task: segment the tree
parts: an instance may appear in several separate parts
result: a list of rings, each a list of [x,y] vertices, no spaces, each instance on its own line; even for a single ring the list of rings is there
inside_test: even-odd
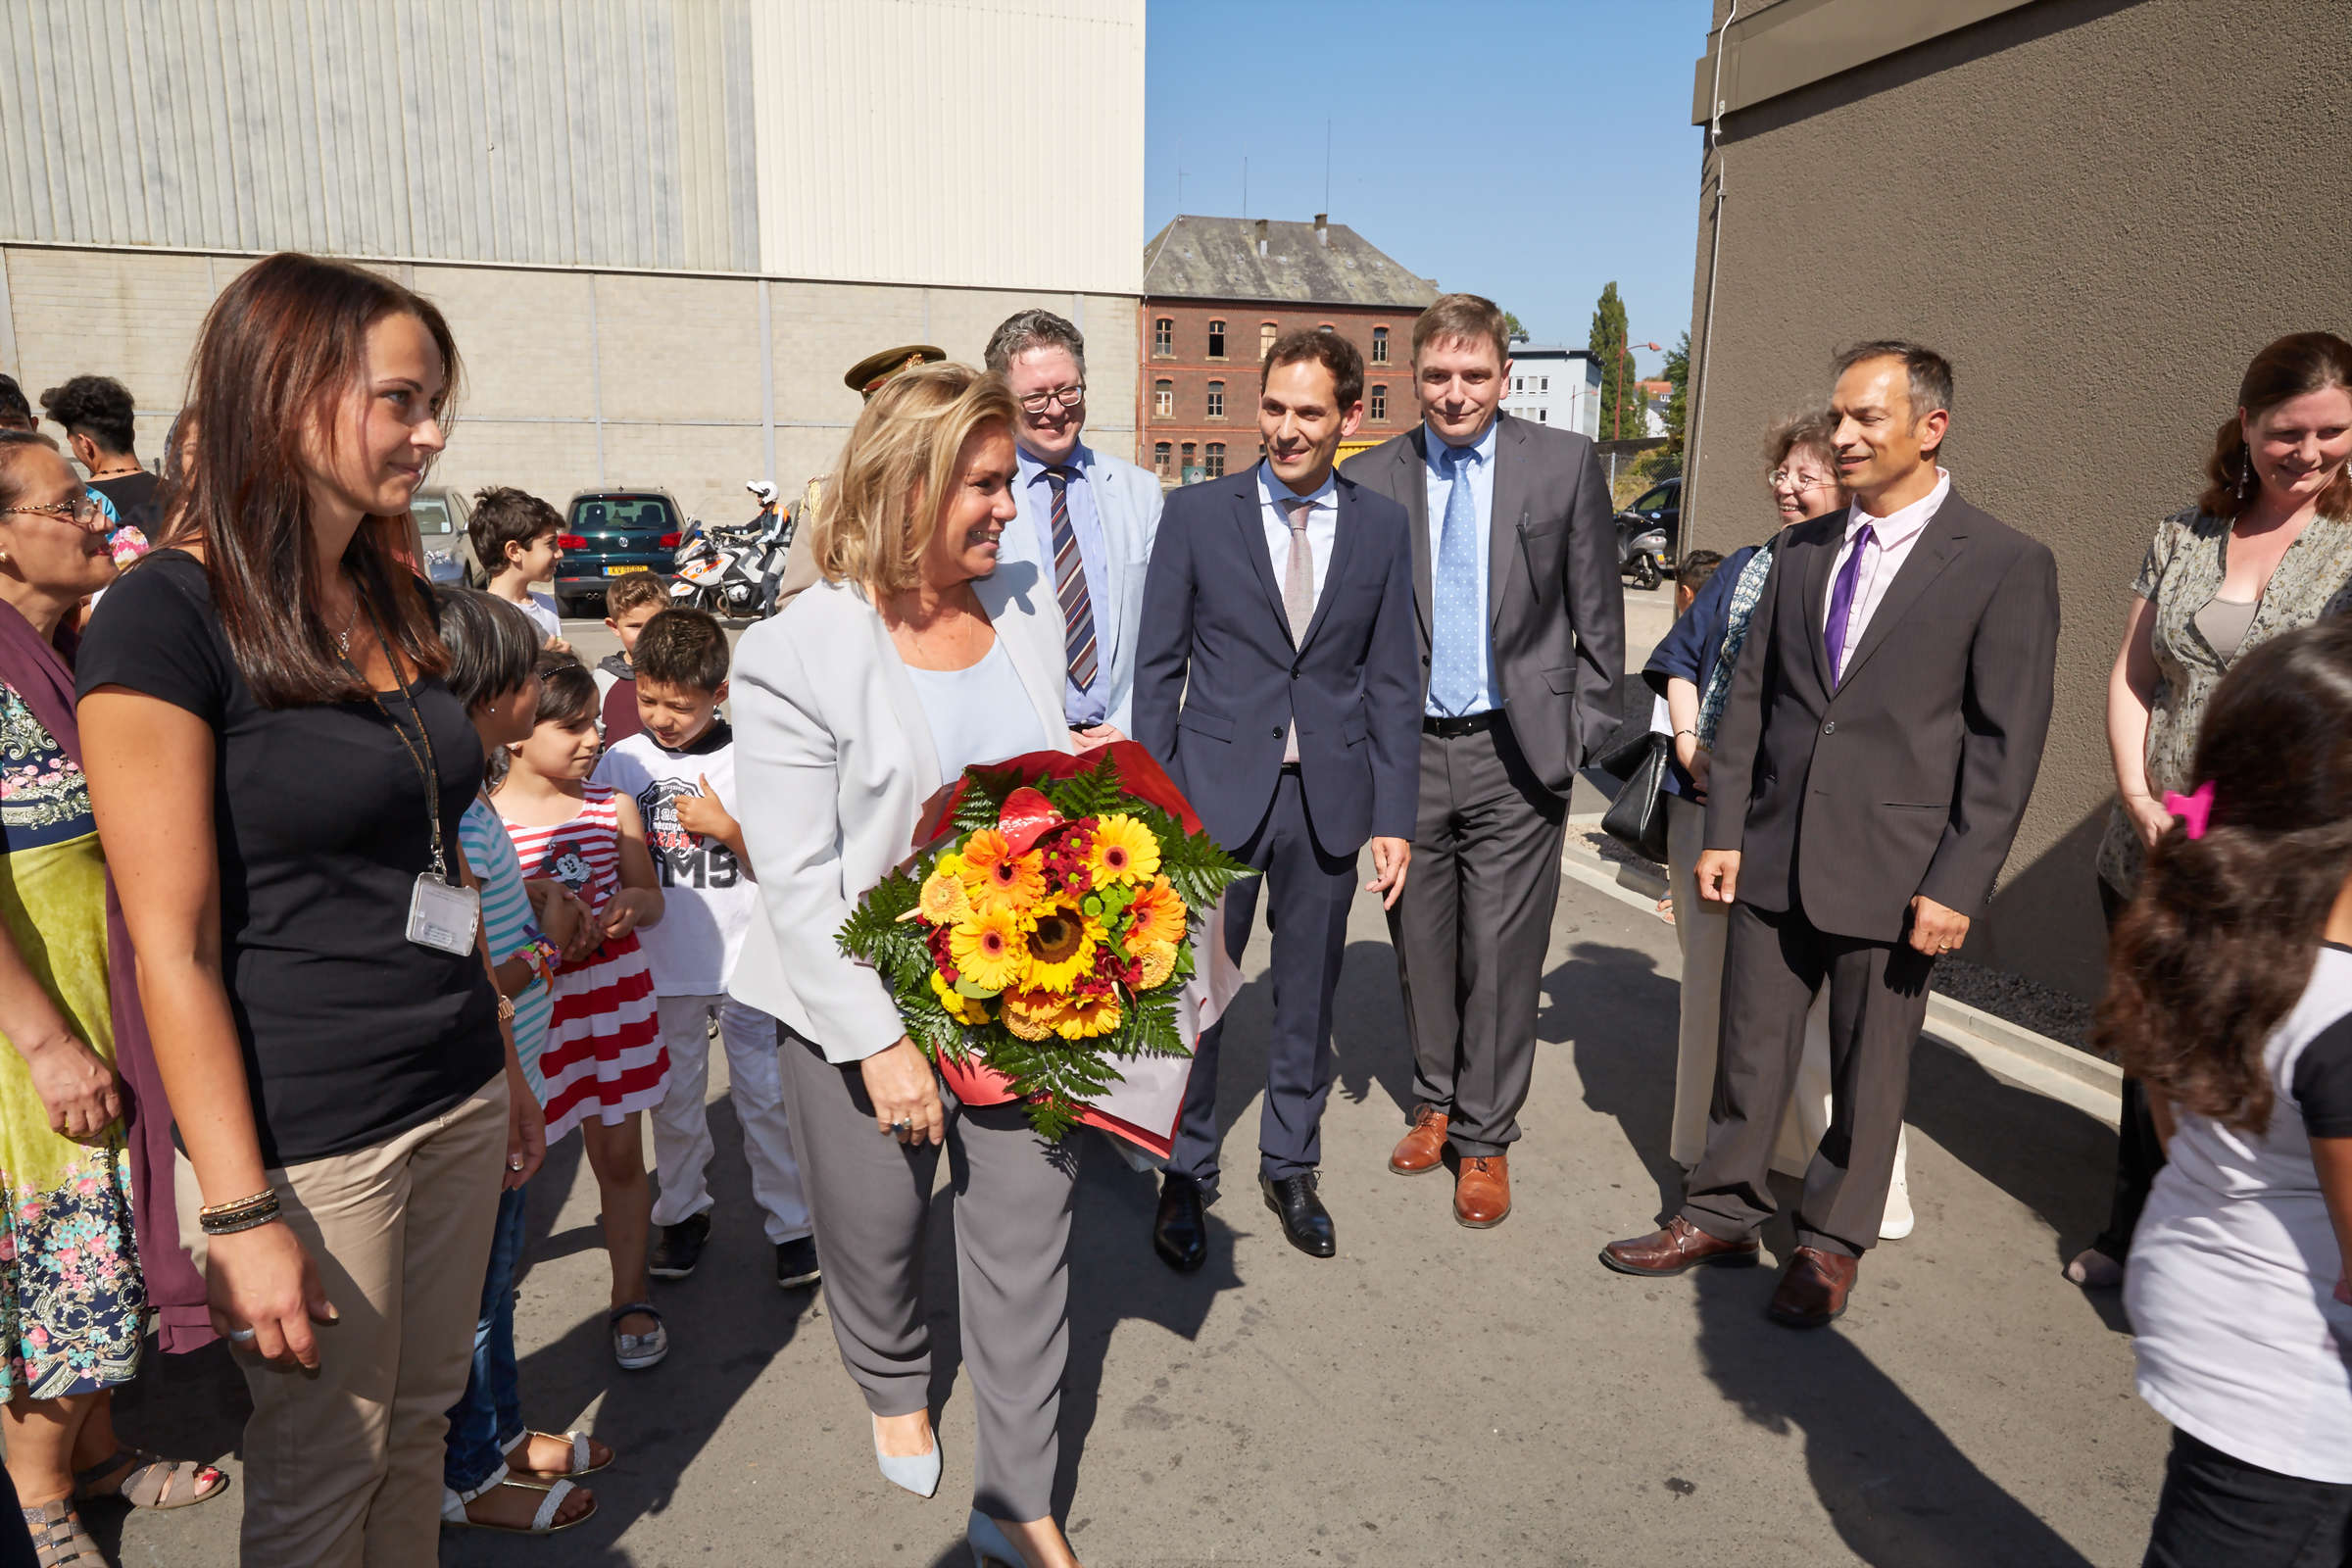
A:
[[[1506,311],[1504,317],[1507,336],[1514,341],[1527,337],[1527,333],[1519,318],[1513,313]]]
[[[1600,440],[1635,439],[1647,435],[1642,396],[1637,383],[1638,371],[1628,351],[1628,318],[1614,279],[1605,285],[1592,317],[1588,345],[1602,372],[1597,434]]]
[[[1687,329],[1664,360],[1661,375],[1672,387],[1666,410],[1667,445],[1656,467],[1660,478],[1678,475],[1683,471],[1687,426],[1690,361],[1690,336]]]

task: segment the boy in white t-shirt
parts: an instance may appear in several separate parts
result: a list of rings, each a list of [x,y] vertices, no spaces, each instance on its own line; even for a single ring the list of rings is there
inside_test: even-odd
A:
[[[491,486],[476,492],[467,526],[468,539],[483,571],[488,573],[487,591],[521,608],[542,631],[548,648],[566,652],[558,605],[550,595],[533,589],[531,584],[550,579],[563,555],[558,539],[563,527],[562,515],[546,501],[513,487]]]
[[[670,1070],[665,1100],[651,1117],[661,1189],[652,1213],[657,1235],[648,1269],[656,1278],[680,1279],[692,1274],[707,1242],[712,1201],[705,1177],[714,1151],[706,1110],[710,1022],[715,1017],[727,1057],[730,1088],[768,1239],[776,1248],[777,1284],[788,1289],[813,1284],[820,1272],[782,1097],[776,1019],[726,996],[726,982],[760,897],[739,825],[723,804],[734,788],[732,734],[717,709],[726,698],[729,652],[723,628],[705,612],[676,608],[647,620],[633,651],[638,712],[645,729],[609,747],[594,776],[636,800],[664,895],[664,920],[638,933],[651,969]]]

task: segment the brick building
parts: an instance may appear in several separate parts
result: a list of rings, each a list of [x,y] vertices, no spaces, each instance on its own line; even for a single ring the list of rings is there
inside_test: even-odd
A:
[[[1354,341],[1366,364],[1366,418],[1343,456],[1377,444],[1409,427],[1415,417],[1409,363],[1411,322],[1439,293],[1434,281],[1413,273],[1348,229],[1319,215],[1310,222],[1180,216],[1146,245],[1143,296],[1138,311],[1138,462],[1152,467],[1165,485],[1216,477],[1256,461],[1260,453],[1255,417],[1258,371],[1264,352],[1279,335],[1298,327],[1327,327]]]

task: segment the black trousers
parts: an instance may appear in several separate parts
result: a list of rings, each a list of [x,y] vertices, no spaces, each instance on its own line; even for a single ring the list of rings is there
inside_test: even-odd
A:
[[[1731,908],[1722,995],[1721,1042],[1705,1150],[1690,1180],[1682,1217],[1719,1240],[1750,1239],[1776,1209],[1769,1184],[1770,1163],[1804,1042],[1806,1017],[1818,989],[1829,987],[1833,1116],[1806,1172],[1796,1223],[1797,1245],[1856,1257],[1878,1240],[1906,1106],[1911,1056],[1925,1016],[1933,960],[1909,946],[1824,934],[1796,908],[1768,912],[1739,901]]]
[[[2105,1255],[2120,1262],[2127,1258],[2135,1228],[2157,1173],[2167,1161],[2141,1083],[2129,1075],[2123,1080],[2117,1159],[2108,1223],[2091,1245]],[[2104,921],[2110,933],[2128,900],[2102,879],[2098,883]]]
[[[2352,1484],[2328,1483],[2283,1475],[2237,1459],[2177,1429],[2143,1568],[2339,1568],[2352,1560]]]
[[[1355,888],[1356,858],[1328,856],[1315,844],[1298,772],[1285,768],[1266,816],[1248,841],[1228,852],[1263,874],[1232,884],[1226,896],[1224,932],[1228,952],[1238,964],[1262,895],[1272,943],[1273,1016],[1259,1136],[1260,1174],[1273,1180],[1315,1169],[1320,1159],[1320,1121],[1333,1074],[1332,1005],[1344,956],[1348,909]],[[1215,1196],[1219,1172],[1215,1102],[1219,1055],[1225,1023],[1222,1018],[1200,1036],[1167,1170],[1198,1182],[1205,1198]]]

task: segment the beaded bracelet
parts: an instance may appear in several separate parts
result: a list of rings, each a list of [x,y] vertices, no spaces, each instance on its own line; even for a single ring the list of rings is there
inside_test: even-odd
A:
[[[557,969],[563,959],[562,950],[546,937],[540,935],[528,946],[518,951],[513,956],[522,961],[538,983],[546,985],[552,989]]]

